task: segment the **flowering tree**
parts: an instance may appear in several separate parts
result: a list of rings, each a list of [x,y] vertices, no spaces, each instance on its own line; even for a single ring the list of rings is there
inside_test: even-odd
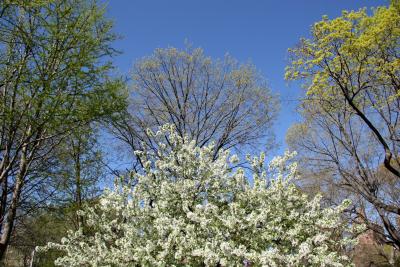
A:
[[[58,244],[49,244],[45,249],[54,248],[65,252],[65,256],[57,259],[56,264],[60,266],[320,266],[346,266],[350,263],[347,257],[337,252],[353,240],[340,237],[346,226],[339,217],[347,202],[336,208],[321,208],[320,197],[310,199],[298,190],[292,181],[296,172],[296,163],[287,163],[293,155],[288,153],[271,161],[268,167],[264,167],[264,155],[249,160],[254,169],[252,183],[247,179],[242,169],[232,170],[230,164],[238,159],[234,156],[230,157],[228,152],[221,152],[217,160],[213,158],[214,147],[210,145],[199,148],[194,143],[177,135],[170,126],[163,126],[158,133],[148,133],[159,140],[167,133],[169,146],[159,143],[160,149],[156,152],[136,152],[146,159],[143,174],[136,174],[130,186],[116,186],[114,190],[107,190],[96,206],[87,208],[81,212],[94,235],[83,233],[82,229],[76,232],[71,232]]]

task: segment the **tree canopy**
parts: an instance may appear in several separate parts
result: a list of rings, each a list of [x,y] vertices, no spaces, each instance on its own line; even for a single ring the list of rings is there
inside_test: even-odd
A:
[[[114,123],[113,133],[131,147],[132,151],[143,149],[143,145],[156,151],[157,145],[147,133],[147,129],[155,130],[166,123],[173,124],[181,137],[188,136],[200,146],[208,145],[211,141],[216,143],[215,157],[220,149],[243,149],[250,148],[254,149],[270,147],[273,142],[273,135],[271,128],[277,114],[278,104],[277,98],[268,88],[265,81],[252,64],[239,64],[236,60],[228,56],[221,60],[215,60],[204,55],[203,50],[199,48],[195,49],[188,47],[184,50],[172,48],[156,49],[152,55],[144,58],[136,63],[132,71],[132,79],[133,83],[130,92],[130,107],[127,114],[120,120]]]
[[[53,168],[53,151],[70,131],[99,120],[123,108],[125,104],[122,80],[109,77],[113,67],[109,59],[115,52],[111,45],[116,36],[111,32],[112,25],[104,16],[104,10],[94,2],[79,0],[66,0],[60,1],[44,0],[42,1],[1,1],[0,6],[0,113],[1,120],[0,131],[0,182],[2,190],[0,204],[0,260],[4,255],[12,234],[16,220],[40,206],[41,201],[48,199],[49,195],[43,197],[41,189],[46,177],[42,175],[46,170]]]

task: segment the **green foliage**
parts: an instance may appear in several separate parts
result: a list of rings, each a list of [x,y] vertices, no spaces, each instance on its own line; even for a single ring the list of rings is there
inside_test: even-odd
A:
[[[112,23],[104,17],[105,9],[95,1],[77,0],[47,0],[22,1],[1,1],[0,6],[0,111],[1,120],[0,131],[1,138],[0,183],[2,187],[8,189],[2,191],[0,207],[1,229],[0,247],[1,259],[9,242],[17,213],[24,215],[24,209],[34,212],[44,199],[48,202],[53,193],[43,185],[48,181],[48,175],[42,175],[55,169],[54,163],[57,156],[55,152],[72,132],[77,132],[96,121],[108,120],[126,107],[126,96],[124,80],[113,75],[114,68],[110,58],[118,53],[112,47],[112,43],[117,37],[112,31]]]
[[[90,121],[123,107],[125,97],[121,93],[122,80],[110,80],[107,76],[113,67],[106,57],[116,53],[109,44],[117,37],[110,32],[112,24],[103,18],[104,10],[100,8],[93,2],[76,0],[66,1],[39,1],[28,4],[19,4],[15,3],[1,6],[4,13],[0,26],[2,33],[0,41],[3,45],[1,53],[0,63],[3,67],[0,72],[0,76],[5,86],[14,87],[13,94],[7,94],[1,108],[5,117],[10,123],[18,114],[26,121],[35,121],[36,125],[49,124],[56,129],[64,127],[71,123]],[[22,109],[18,110],[8,104],[13,98]]]

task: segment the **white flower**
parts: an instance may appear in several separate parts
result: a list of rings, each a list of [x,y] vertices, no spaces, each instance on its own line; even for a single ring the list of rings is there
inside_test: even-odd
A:
[[[212,266],[219,264],[223,266],[322,266],[347,266],[350,260],[334,250],[340,245],[345,246],[353,243],[352,239],[329,238],[345,227],[340,221],[341,212],[348,203],[335,208],[321,208],[319,195],[310,201],[292,182],[296,171],[296,163],[286,163],[293,157],[293,153],[286,152],[284,156],[271,160],[268,171],[264,166],[264,156],[249,158],[254,168],[253,186],[246,177],[244,170],[232,170],[229,165],[229,153],[221,152],[215,161],[213,144],[200,148],[178,136],[171,126],[162,126],[156,134],[162,142],[165,134],[169,134],[170,149],[161,142],[157,157],[146,151],[138,153],[148,156],[142,174],[135,173],[137,184],[133,187],[117,187],[113,190],[106,190],[95,208],[87,208],[81,214],[85,217],[85,221],[96,231],[94,235],[84,235],[82,229],[69,233],[60,244],[49,243],[43,250],[52,248],[63,251],[64,255],[54,262],[59,266],[197,266],[201,265]],[[230,157],[230,162],[236,162],[237,156]]]
[[[239,159],[237,155],[235,154],[230,157],[230,162],[233,164],[237,164],[239,161]]]

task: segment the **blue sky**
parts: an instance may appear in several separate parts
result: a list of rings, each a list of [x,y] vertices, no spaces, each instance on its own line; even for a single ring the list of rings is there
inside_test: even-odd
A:
[[[134,61],[152,53],[155,48],[172,46],[180,48],[184,47],[184,41],[188,40],[195,47],[202,47],[206,55],[216,58],[221,58],[227,52],[240,61],[244,62],[251,61],[268,81],[272,90],[280,94],[282,105],[281,111],[275,126],[275,133],[278,141],[281,145],[279,152],[285,148],[284,139],[286,131],[290,125],[300,118],[295,114],[296,101],[301,95],[301,90],[297,84],[288,84],[283,80],[284,70],[287,63],[287,49],[295,45],[302,36],[308,37],[310,26],[315,22],[321,19],[322,15],[327,15],[331,18],[339,16],[344,9],[351,10],[382,5],[388,5],[389,0],[363,0],[273,0],[225,0],[156,0],[108,0],[107,15],[115,21],[115,31],[124,37],[114,45],[124,53],[115,59],[116,64],[122,74],[127,74],[132,66]]]

